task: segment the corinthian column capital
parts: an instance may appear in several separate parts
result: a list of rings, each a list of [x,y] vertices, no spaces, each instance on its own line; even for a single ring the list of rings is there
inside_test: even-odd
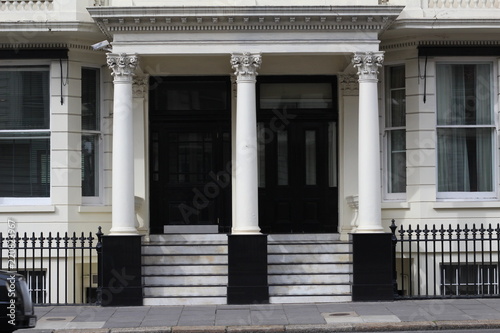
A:
[[[117,77],[130,76],[130,77],[134,76],[134,72],[137,67],[138,63],[138,57],[136,54],[130,55],[124,53],[120,54],[115,54],[109,53],[107,56],[107,63],[108,67],[112,70],[112,74],[116,79]]]
[[[378,73],[378,68],[382,67],[384,58],[383,52],[356,52],[352,58],[352,62],[353,66],[357,68],[358,72],[359,80],[377,80]]]
[[[238,79],[251,79],[255,80],[257,74],[257,70],[260,66],[262,62],[260,54],[244,53],[235,53],[231,55],[231,65],[234,71],[234,73]]]

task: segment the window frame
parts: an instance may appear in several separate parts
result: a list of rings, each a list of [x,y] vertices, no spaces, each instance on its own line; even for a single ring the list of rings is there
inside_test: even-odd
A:
[[[100,66],[93,64],[81,64],[80,71],[82,75],[83,69],[90,69],[98,71],[98,82],[97,97],[96,97],[99,110],[99,130],[84,130],[81,122],[81,135],[80,137],[82,140],[84,135],[96,135],[98,139],[97,150],[98,148],[97,159],[98,168],[96,176],[98,178],[97,183],[97,188],[98,194],[94,196],[84,196],[82,187],[82,205],[101,205],[103,200],[104,186],[104,135],[103,128],[105,124],[103,112],[104,108],[102,95],[104,94],[103,87],[103,71]],[[79,93],[82,94],[82,89]]]
[[[398,130],[404,130],[406,137],[407,129],[407,123],[405,119],[405,126],[387,126],[387,117],[388,119],[391,104],[390,99],[391,86],[390,75],[390,68],[403,67],[405,74],[405,84],[404,88],[405,92],[405,102],[406,104],[407,88],[406,80],[407,72],[406,63],[393,63],[386,65],[383,72],[384,78],[384,95],[383,93],[385,104],[383,110],[382,124],[384,129],[383,134],[383,171],[383,194],[384,201],[407,201],[407,189],[403,192],[396,192],[398,193],[390,192],[389,188],[391,163],[390,162],[391,155],[390,138],[390,132]],[[407,174],[408,163],[407,150],[407,144],[405,144],[406,168],[406,184],[408,179]],[[405,108],[405,118],[406,114],[406,105]]]
[[[52,103],[52,97],[51,93],[52,89],[52,61],[40,60],[32,59],[34,60],[3,60],[0,70],[12,68],[12,69],[26,67],[39,68],[45,68],[49,75],[48,85],[49,84],[48,90],[49,94],[48,98],[49,104],[49,125],[47,129],[11,130],[6,130],[0,129],[0,133],[48,133],[47,137],[49,141],[49,154],[50,158],[49,167],[50,182],[49,187],[49,195],[46,197],[0,197],[0,206],[10,206],[33,205],[39,206],[40,205],[51,205],[52,189],[52,166],[53,162],[52,155],[52,119],[51,115]]]
[[[438,102],[436,93],[434,108],[434,129],[434,137],[436,145],[435,150],[435,157],[436,201],[476,201],[493,200],[498,198],[498,163],[499,155],[497,151],[498,147],[497,141],[495,138],[498,131],[498,101],[496,97],[498,96],[498,85],[497,81],[498,75],[498,65],[494,58],[490,57],[476,57],[472,58],[468,57],[440,57],[435,59],[432,63],[434,75],[434,84],[436,91],[438,86],[437,69],[438,65],[446,64],[457,65],[472,65],[487,64],[491,66],[491,74],[490,91],[492,119],[491,125],[438,125]],[[491,160],[492,166],[492,191],[480,192],[467,192],[439,191],[439,174],[438,129],[466,129],[491,128],[491,149],[492,156]]]

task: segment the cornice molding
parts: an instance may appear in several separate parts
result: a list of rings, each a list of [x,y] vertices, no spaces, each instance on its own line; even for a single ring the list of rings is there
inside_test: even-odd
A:
[[[433,47],[431,46],[440,47],[489,47],[500,46],[500,40],[424,40],[422,41],[415,41],[403,42],[387,44],[381,44],[380,49],[384,51],[394,50],[409,49],[415,49],[420,46]]]
[[[82,22],[70,21],[66,22],[62,21],[49,21],[43,22],[21,21],[16,22],[0,22],[0,32],[18,32],[16,31],[24,32],[28,31],[33,32],[45,32],[49,33],[60,32],[85,32],[98,33],[99,29],[96,27],[94,22]]]
[[[497,19],[467,19],[469,18],[461,19],[439,18],[421,18],[417,19],[397,19],[387,30],[418,29],[430,29],[434,30],[445,29],[455,29],[459,30],[476,29],[500,29],[500,21]]]
[[[96,7],[88,9],[92,17],[96,21],[102,32],[110,38],[116,33],[125,32],[149,31],[153,32],[160,31],[174,32],[195,31],[293,31],[311,30],[320,31],[383,31],[395,20],[404,7],[400,6],[298,6],[293,7],[275,6],[215,7]]]
[[[0,43],[0,50],[13,49],[19,50],[40,49],[60,49],[62,48],[75,49],[95,52],[91,46],[87,44],[65,43],[52,43]]]
[[[500,46],[500,41],[498,40],[480,41],[482,40],[458,40],[454,41],[446,40],[429,40],[425,41],[420,41],[417,46],[459,46],[463,47],[468,46]]]

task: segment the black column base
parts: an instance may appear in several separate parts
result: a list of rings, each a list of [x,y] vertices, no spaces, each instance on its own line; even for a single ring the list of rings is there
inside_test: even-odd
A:
[[[228,277],[227,300],[227,304],[269,304],[269,290],[267,278],[267,235],[228,235]]]
[[[357,234],[352,234],[351,238],[353,242],[353,274],[352,301],[381,301],[394,300],[392,263],[393,259],[392,252],[392,235],[389,233],[368,234],[361,233]]]
[[[102,277],[102,288],[100,288],[99,297],[102,306],[139,306],[143,305],[143,292],[142,281],[141,258],[141,236],[131,236],[102,236],[102,258],[100,264],[100,270]]]

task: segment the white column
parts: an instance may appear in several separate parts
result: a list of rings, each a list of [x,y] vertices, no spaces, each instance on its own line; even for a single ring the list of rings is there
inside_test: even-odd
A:
[[[359,83],[359,108],[358,159],[358,173],[359,185],[358,194],[359,198],[358,219],[358,226],[356,232],[361,233],[373,233],[384,232],[381,219],[381,191],[379,127],[378,96],[377,90],[378,78],[378,68],[382,66],[383,62],[383,52],[369,52],[365,53],[355,53],[351,63],[358,69]]]
[[[113,127],[112,176],[112,227],[110,231],[110,235],[138,235],[135,225],[134,180],[134,159],[133,118],[133,102],[132,87],[134,72],[137,66],[138,59],[136,55],[118,54],[108,54],[107,59],[107,63],[111,70],[114,78]]]
[[[232,234],[260,234],[260,229],[258,223],[258,174],[257,151],[256,103],[256,71],[260,66],[261,62],[261,58],[260,54],[241,53],[231,55],[231,64],[234,70],[237,79],[236,132],[236,165],[234,169],[236,180],[236,208],[235,219],[232,226]]]

